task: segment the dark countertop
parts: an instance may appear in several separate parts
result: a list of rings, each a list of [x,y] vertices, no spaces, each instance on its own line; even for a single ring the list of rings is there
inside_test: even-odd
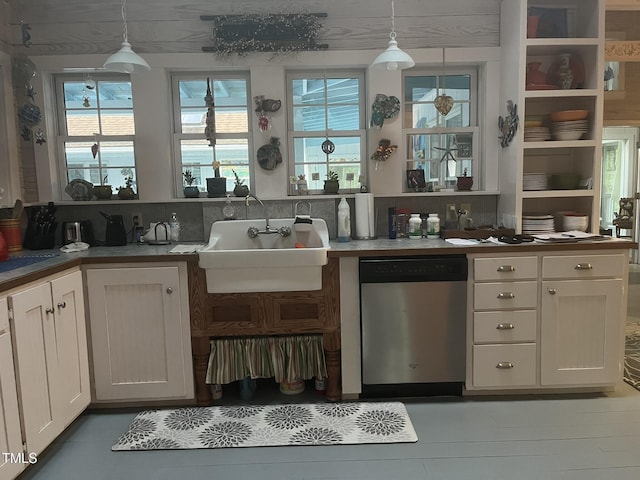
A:
[[[601,250],[616,250],[637,248],[638,244],[629,240],[617,239],[563,243],[525,243],[517,245],[485,243],[474,245],[453,245],[442,240],[381,239],[370,240],[353,240],[349,242],[332,241],[328,256],[335,257],[383,256],[489,253],[514,253],[523,254],[527,252],[550,251]],[[180,254],[169,252],[176,245],[147,245],[129,244],[121,247],[92,247],[85,251],[72,253],[62,253],[58,249],[33,251],[25,250],[11,255],[38,255],[55,253],[59,255],[28,266],[17,268],[7,272],[0,273],[0,293],[51,274],[57,273],[71,267],[89,264],[161,262],[198,260],[197,253]]]

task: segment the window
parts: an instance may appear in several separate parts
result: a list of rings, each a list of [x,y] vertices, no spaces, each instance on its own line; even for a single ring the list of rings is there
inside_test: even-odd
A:
[[[195,178],[194,184],[201,191],[207,191],[206,178],[215,177],[213,162],[220,162],[219,175],[226,178],[228,192],[234,189],[235,172],[245,185],[251,185],[251,178],[249,164],[250,153],[253,149],[251,145],[249,105],[249,81],[248,74],[234,73],[194,73],[173,75],[172,83],[174,104],[174,145],[176,162],[182,175],[188,169]],[[215,145],[211,147],[205,135],[207,112],[208,108],[205,101],[208,79],[214,102],[215,134]],[[181,178],[177,185],[184,185]]]
[[[477,119],[477,71],[461,70],[448,71],[446,77],[437,73],[413,71],[404,75],[404,136],[406,140],[408,159],[413,161],[414,169],[424,169],[426,182],[436,185],[451,187],[455,184],[457,176],[473,176],[478,171],[479,139],[479,131]],[[435,102],[438,95],[445,95],[453,97],[454,105],[446,117],[437,111]]]
[[[307,181],[310,193],[320,193],[329,171],[337,172],[341,191],[356,191],[359,187],[359,178],[364,170],[364,163],[366,147],[364,123],[364,76],[362,72],[328,71],[322,72],[292,72],[287,74],[289,131],[290,172],[297,177],[304,175]],[[332,153],[324,153],[322,145],[328,138],[335,147]]]
[[[135,128],[131,83],[128,76],[112,75],[103,75],[94,77],[79,75],[62,75],[56,77],[56,87],[58,102],[58,123],[59,127],[58,146],[65,161],[62,172],[68,183],[74,179],[83,179],[97,185],[108,184],[116,187],[125,185],[126,178],[131,178],[133,187],[136,192],[136,166],[134,150]]]

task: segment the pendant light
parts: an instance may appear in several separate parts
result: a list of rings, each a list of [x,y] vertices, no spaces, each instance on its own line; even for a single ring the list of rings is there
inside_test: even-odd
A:
[[[129,74],[144,71],[149,71],[150,67],[146,61],[132,50],[128,40],[128,35],[126,17],[126,0],[123,0],[121,11],[123,22],[123,41],[120,50],[109,57],[105,63],[104,66],[107,70]]]
[[[386,50],[378,55],[373,61],[370,66],[370,68],[392,70],[401,70],[413,67],[415,63],[411,56],[406,53],[399,48],[396,40],[395,23],[395,16],[394,1],[392,1],[392,14],[391,18],[392,22],[392,29],[389,36],[390,40]]]

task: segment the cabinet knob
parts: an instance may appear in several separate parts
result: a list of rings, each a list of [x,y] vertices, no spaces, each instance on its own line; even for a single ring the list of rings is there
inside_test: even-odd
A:
[[[549,288],[548,291],[551,295],[555,295],[557,293],[556,289],[552,288]]]
[[[498,273],[499,272],[514,272],[516,268],[510,265],[502,265],[497,268]]]
[[[590,270],[594,267],[589,263],[580,263],[575,266],[576,271],[577,270]]]
[[[45,313],[48,314],[52,314],[54,313],[54,309],[49,307],[45,309]]]
[[[166,290],[167,294],[171,294],[173,293],[173,289],[172,287],[168,287]]]
[[[514,294],[510,292],[502,292],[497,295],[498,300],[499,299],[511,299],[515,298],[515,294]]]
[[[64,302],[59,302],[57,305],[58,308],[61,309],[66,307],[66,302],[62,301]]]
[[[496,366],[497,369],[512,369],[514,368],[514,364],[510,362],[499,362]]]
[[[499,323],[496,328],[496,329],[501,330],[511,330],[515,328],[515,326],[511,323]]]

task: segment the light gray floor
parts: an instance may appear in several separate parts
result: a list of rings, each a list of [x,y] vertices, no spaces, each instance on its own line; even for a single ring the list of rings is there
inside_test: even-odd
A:
[[[419,439],[415,444],[336,446],[320,446],[136,452],[111,452],[110,447],[125,430],[135,415],[133,411],[90,411],[81,416],[62,436],[39,457],[39,461],[21,476],[19,480],[185,480],[200,479],[223,480],[605,480],[640,480],[640,393],[622,382],[614,392],[606,395],[583,395],[512,398],[454,399],[448,398],[405,401]],[[629,328],[634,328],[640,319],[640,284],[631,283],[629,291]]]

